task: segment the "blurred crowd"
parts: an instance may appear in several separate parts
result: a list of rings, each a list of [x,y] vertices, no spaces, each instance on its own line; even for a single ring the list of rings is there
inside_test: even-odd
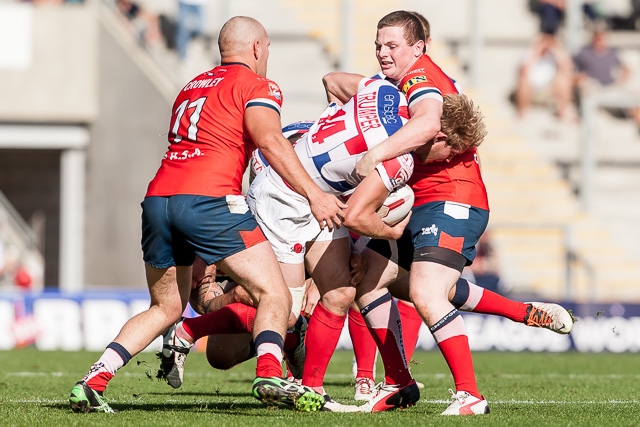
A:
[[[150,48],[161,46],[170,51],[175,51],[181,63],[186,61],[190,44],[195,39],[202,39],[210,46],[212,38],[205,31],[205,10],[208,0],[176,0],[176,8],[174,14],[157,13],[145,7],[140,3],[130,0],[114,0],[115,5],[136,35],[141,44]]]
[[[581,102],[587,96],[600,92],[627,94],[635,92],[630,85],[630,68],[622,59],[618,51],[609,44],[608,37],[611,30],[628,30],[637,31],[640,24],[640,1],[629,0],[627,15],[608,14],[596,6],[600,3],[594,1],[582,3],[584,30],[590,34],[590,40],[576,52],[570,52],[564,44],[559,34],[563,28],[566,12],[567,0],[530,0],[530,10],[539,17],[539,33],[528,47],[520,65],[514,99],[519,117],[525,118],[532,104],[552,106],[559,120],[570,123],[578,122]],[[610,110],[613,114],[634,120],[640,132],[640,108],[635,108]]]
[[[175,0],[175,7],[173,11],[168,13],[158,13],[148,6],[150,2],[130,0],[99,0],[118,10],[123,20],[143,46],[152,49],[160,46],[169,51],[175,52],[180,62],[186,61],[190,44],[195,39],[203,39],[209,48],[213,38],[205,31],[205,9],[210,0]],[[16,0],[21,3],[29,3],[41,5],[58,5],[70,3],[83,3],[87,0]]]
[[[576,52],[570,52],[563,40],[568,0],[528,0],[528,8],[539,20],[539,31],[523,54],[520,64],[513,99],[519,117],[525,118],[533,105],[550,106],[560,121],[576,124],[580,119],[580,105],[584,97],[599,91],[616,91],[630,93],[631,74],[630,69],[616,49],[609,44],[609,32],[619,30],[640,31],[640,0],[618,0],[629,3],[625,14],[616,14],[601,8],[602,1],[581,1],[583,29],[589,35],[589,41]],[[147,48],[161,47],[174,53],[181,63],[188,59],[190,42],[198,38],[210,44],[213,38],[205,31],[204,15],[209,0],[175,0],[175,7],[172,13],[159,13],[146,7],[150,2],[130,0],[100,0],[114,7],[141,44]],[[486,235],[478,245],[478,257],[473,266],[466,269],[465,274],[480,285],[500,293],[508,293],[508,288],[499,278],[499,267],[491,246],[490,238]],[[28,287],[31,280],[10,247],[0,241],[0,284],[22,287]],[[640,131],[640,107],[612,111],[615,115],[633,120]],[[85,0],[19,0],[26,3],[47,4],[80,3]]]
[[[609,32],[615,30],[640,31],[640,0],[586,0],[579,2],[583,13],[584,30],[590,34],[590,40],[577,52],[569,52],[561,37],[565,24],[568,0],[528,0],[529,10],[539,19],[539,31],[522,56],[512,98],[520,118],[525,118],[532,105],[550,106],[560,121],[576,124],[580,119],[580,105],[585,96],[601,91],[631,93],[635,92],[630,86],[630,68],[622,59],[618,51],[609,44]],[[209,51],[213,38],[205,29],[205,10],[210,0],[175,0],[174,10],[170,13],[158,13],[144,6],[149,2],[130,0],[102,0],[118,10],[123,20],[143,46],[152,49],[159,47],[176,55],[179,64],[184,64],[188,59],[191,42],[198,39],[204,42],[205,50]],[[633,119],[640,130],[640,108],[609,109],[615,116]],[[85,0],[19,0],[23,2],[43,4],[81,3]]]
[[[20,0],[21,3],[45,4],[52,4],[75,3],[84,3],[85,0]]]
[[[567,0],[528,0],[529,9],[539,19],[539,32],[523,54],[512,99],[515,104],[519,118],[525,119],[532,105],[550,106],[559,120],[568,123],[579,123],[581,103],[585,96],[602,91],[631,93],[630,70],[616,49],[610,46],[608,39],[609,32],[615,30],[637,31],[640,27],[640,0],[620,0],[616,3],[628,3],[622,11],[614,9],[612,2],[590,0],[581,2],[585,32],[590,34],[590,40],[578,52],[569,52],[563,41],[562,32],[565,27]],[[204,30],[204,10],[209,0],[176,0],[175,13],[170,15],[154,13],[133,0],[109,0],[115,4],[142,44],[150,48],[161,45],[165,49],[175,53],[181,65],[189,58],[189,46],[194,39],[201,39],[210,47],[213,38]],[[619,117],[632,119],[640,129],[640,108],[610,109],[611,113]]]

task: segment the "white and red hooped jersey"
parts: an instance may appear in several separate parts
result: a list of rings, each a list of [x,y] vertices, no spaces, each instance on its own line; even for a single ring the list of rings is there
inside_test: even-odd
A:
[[[331,104],[303,137],[297,143],[294,148],[304,168],[317,185],[325,192],[338,196],[353,190],[361,180],[355,173],[355,164],[369,149],[382,142],[395,133],[408,119],[408,110],[406,98],[395,86],[384,80],[363,79],[360,83],[358,93],[344,105]],[[413,171],[413,157],[408,154],[380,163],[377,168],[386,188],[390,191],[409,179]],[[266,171],[276,183],[284,181],[269,167]]]
[[[256,148],[244,126],[244,111],[248,108],[271,108],[279,114],[282,103],[282,94],[276,83],[253,72],[247,65],[240,63],[225,63],[196,77],[181,90],[174,102],[168,138],[170,144],[159,169],[148,187],[146,196],[167,196],[179,194],[189,194],[216,197],[241,194],[242,178],[248,164],[250,155]]]
[[[309,131],[314,122],[312,121],[299,121],[290,124],[282,128],[283,136],[291,141],[291,137],[297,137],[298,139]],[[269,165],[268,161],[264,157],[259,149],[257,149],[252,152],[249,168],[250,168],[250,182],[252,182],[254,178],[265,170]],[[297,141],[292,143],[294,146]]]

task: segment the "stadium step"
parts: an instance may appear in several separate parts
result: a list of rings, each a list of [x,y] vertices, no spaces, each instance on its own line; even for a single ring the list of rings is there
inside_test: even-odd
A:
[[[551,162],[529,147],[525,138],[507,122],[487,117],[491,133],[480,149],[483,172],[486,180],[492,212],[489,226],[504,281],[512,286],[513,291],[525,293],[534,292],[548,299],[563,299],[569,297],[579,301],[612,301],[630,298],[637,300],[639,296],[636,284],[640,279],[640,268],[629,255],[628,249],[615,238],[612,228],[593,214],[583,212],[570,184],[565,180]],[[567,280],[572,281],[567,288]]]
[[[306,88],[319,84],[319,78],[346,57],[350,71],[371,75],[379,71],[372,51],[376,22],[388,12],[402,8],[423,13],[431,22],[434,42],[430,53],[448,74],[460,80],[467,93],[480,105],[487,119],[490,134],[480,149],[482,166],[492,211],[489,226],[504,280],[516,290],[536,293],[546,299],[561,299],[567,296],[567,289],[576,300],[610,301],[631,296],[640,301],[640,288],[631,285],[640,283],[640,268],[630,255],[623,228],[614,226],[611,216],[583,212],[574,189],[580,172],[576,166],[575,153],[581,149],[574,142],[577,128],[555,126],[547,132],[563,143],[551,143],[540,127],[537,115],[523,123],[514,118],[513,108],[496,88],[511,81],[493,69],[510,70],[515,78],[514,58],[538,29],[534,18],[518,1],[501,4],[500,13],[515,19],[502,19],[485,28],[488,39],[497,48],[485,51],[486,61],[493,64],[491,77],[502,81],[482,87],[467,87],[465,68],[448,48],[457,43],[459,57],[464,58],[467,46],[465,25],[446,27],[443,23],[459,19],[461,11],[457,6],[437,8],[437,2],[386,0],[352,0],[351,5],[358,17],[348,34],[354,49],[347,55],[341,55],[346,38],[343,17],[345,1],[277,0],[270,2],[250,0],[233,3],[233,14],[258,15],[278,43],[271,43],[275,53],[284,48],[290,61],[280,67],[281,55],[270,63],[270,77],[281,84],[286,95],[283,120],[314,118],[324,102]],[[626,135],[598,148],[598,155],[608,161],[624,162],[626,154],[640,152],[640,147],[628,147]],[[302,61],[315,61],[320,58],[319,65],[306,80],[291,72]],[[571,286],[567,288],[567,255],[571,256]],[[506,44],[507,37],[517,37],[516,45]],[[619,124],[610,120],[608,130]],[[566,161],[564,172],[557,164]]]
[[[334,59],[337,65],[343,56],[342,49],[346,40],[350,40],[353,48],[346,58],[347,64],[342,64],[345,71],[354,72],[366,75],[373,75],[379,71],[374,52],[375,28],[380,18],[391,11],[403,8],[403,2],[396,0],[354,0],[347,2],[336,0],[326,0],[322,2],[311,0],[284,0],[284,4],[288,5],[295,13],[297,20],[306,24],[308,29],[308,34],[320,40],[325,44],[327,51]],[[350,3],[353,19],[345,26],[344,14],[348,3]]]

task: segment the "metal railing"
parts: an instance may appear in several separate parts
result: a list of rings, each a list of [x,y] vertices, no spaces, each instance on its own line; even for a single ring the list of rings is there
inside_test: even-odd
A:
[[[22,218],[9,201],[4,194],[0,190],[0,224],[7,227],[21,243],[20,246],[22,246],[26,249],[35,249],[39,251],[40,243],[38,238],[26,222]],[[11,242],[15,244],[19,242]]]
[[[586,94],[583,98],[581,105],[582,122],[581,129],[581,155],[580,200],[583,211],[588,211],[592,208],[593,202],[593,184],[596,167],[596,156],[595,152],[596,138],[596,114],[599,107],[618,108],[627,108],[640,107],[640,96],[620,91],[603,90],[603,91]]]
[[[44,257],[41,251],[42,243],[33,231],[0,190],[0,231],[1,229],[0,237],[3,241],[2,243],[17,249],[17,252],[19,264],[27,266],[31,274],[36,273],[36,277],[32,277],[31,289],[38,289],[42,287],[42,282],[39,272],[44,271]]]

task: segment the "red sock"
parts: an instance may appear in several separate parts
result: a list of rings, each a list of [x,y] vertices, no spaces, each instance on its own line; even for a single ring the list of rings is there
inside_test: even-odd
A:
[[[479,398],[481,398],[476,382],[474,371],[472,358],[465,327],[463,319],[455,308],[451,313],[447,314],[443,319],[450,319],[440,325],[437,321],[435,326],[430,329],[448,365],[453,377],[455,383],[456,391],[465,391]]]
[[[92,366],[90,370],[83,378],[89,387],[98,392],[103,392],[117,371],[129,361],[131,357],[127,350],[119,344],[113,342],[112,341],[96,363]]]
[[[183,329],[192,337],[194,341],[205,336],[221,334],[252,333],[256,310],[255,308],[241,303],[234,303],[223,307],[218,310],[199,316],[192,318],[186,318],[182,323]]]
[[[385,373],[385,383],[392,385],[407,385],[412,379],[405,359],[402,337],[402,329],[400,317],[397,307],[390,294],[386,294],[368,305],[362,309],[362,313],[371,334],[378,347],[384,365]]]
[[[282,360],[278,358],[274,354],[269,353],[257,356],[256,375],[258,377],[280,377],[282,373]]]
[[[516,322],[523,323],[528,304],[521,302],[511,300],[489,290],[483,288],[482,296],[475,307],[472,311],[478,313],[499,315],[510,319]]]
[[[98,392],[104,392],[109,382],[113,378],[113,374],[109,372],[103,370],[98,372],[93,376],[90,379],[86,380],[87,385],[94,390]]]
[[[402,332],[405,351],[405,355],[408,366],[409,365],[416,346],[419,334],[423,321],[421,317],[413,305],[410,305],[401,301],[397,302],[398,309],[402,323]]]
[[[306,348],[306,357],[303,372],[302,384],[314,388],[322,387],[327,367],[334,352],[340,337],[346,317],[333,313],[328,310],[319,302],[315,307],[309,322],[305,340]]]
[[[464,279],[460,278],[456,285],[455,303],[452,301],[460,310],[486,314],[497,315],[508,318],[516,322],[523,323],[528,304],[508,299],[494,292],[490,291]]]
[[[255,340],[257,360],[256,373],[256,377],[281,377],[282,373],[282,358],[283,338],[276,332],[269,330],[265,330],[258,334]]]
[[[375,379],[374,368],[375,361],[377,354],[377,346],[370,333],[360,312],[353,309],[349,309],[348,316],[349,317],[348,324],[349,332],[352,340],[354,353],[357,366],[357,371],[356,378],[363,378]]]

